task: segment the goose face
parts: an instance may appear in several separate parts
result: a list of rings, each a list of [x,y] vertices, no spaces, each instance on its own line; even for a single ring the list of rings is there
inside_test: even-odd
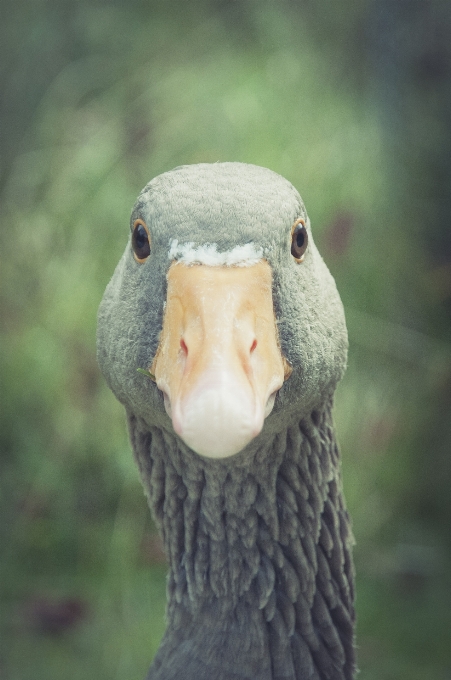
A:
[[[239,163],[184,166],[152,180],[139,195],[131,216],[131,239],[105,293],[99,311],[98,338],[98,361],[112,390],[128,410],[151,424],[174,432],[199,455],[221,458],[236,454],[252,442],[285,426],[295,412],[300,417],[320,404],[333,391],[345,368],[347,339],[342,306],[335,285],[314,244],[303,202],[290,183],[269,170]],[[152,370],[156,384],[137,372],[138,367]]]

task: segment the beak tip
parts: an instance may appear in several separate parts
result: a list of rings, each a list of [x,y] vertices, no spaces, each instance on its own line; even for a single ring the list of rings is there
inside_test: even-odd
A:
[[[186,445],[200,455],[211,458],[224,458],[232,456],[239,452],[256,436],[260,433],[263,425],[263,413],[259,413],[260,409],[255,409],[252,401],[246,393],[242,394],[226,389],[211,388],[198,391],[196,395],[191,394],[189,399],[184,403],[177,402],[173,404],[172,413],[172,421],[175,432],[179,435]]]

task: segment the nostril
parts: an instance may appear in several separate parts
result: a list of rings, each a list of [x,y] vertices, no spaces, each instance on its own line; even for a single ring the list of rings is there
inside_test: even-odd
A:
[[[181,338],[180,341],[180,345],[182,352],[186,355],[188,355],[188,348],[183,338]]]
[[[257,346],[257,341],[255,338],[250,348],[250,353],[253,353]]]

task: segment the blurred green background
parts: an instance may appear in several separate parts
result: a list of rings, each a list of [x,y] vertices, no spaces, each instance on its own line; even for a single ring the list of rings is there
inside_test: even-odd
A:
[[[358,643],[361,680],[444,680],[451,678],[451,75],[451,3],[440,0],[296,0],[196,0],[192,2],[153,0],[2,0],[0,28],[1,88],[0,115],[1,304],[0,679],[5,680],[130,680],[143,678],[164,629],[165,563],[132,461],[122,410],[104,384],[95,360],[96,308],[128,237],[129,212],[139,190],[154,176],[179,164],[233,160],[265,165],[291,180],[304,198],[321,252],[335,277],[346,308],[350,337],[349,369],[336,395],[336,420],[343,453],[344,484],[356,536]]]

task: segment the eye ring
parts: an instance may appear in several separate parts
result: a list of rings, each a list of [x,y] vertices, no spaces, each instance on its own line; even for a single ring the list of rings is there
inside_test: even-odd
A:
[[[308,245],[308,234],[304,219],[300,218],[293,224],[291,235],[291,254],[298,263],[302,262]]]
[[[151,250],[151,237],[147,226],[142,219],[136,219],[133,225],[131,242],[134,258],[138,263],[142,264],[149,257]]]

